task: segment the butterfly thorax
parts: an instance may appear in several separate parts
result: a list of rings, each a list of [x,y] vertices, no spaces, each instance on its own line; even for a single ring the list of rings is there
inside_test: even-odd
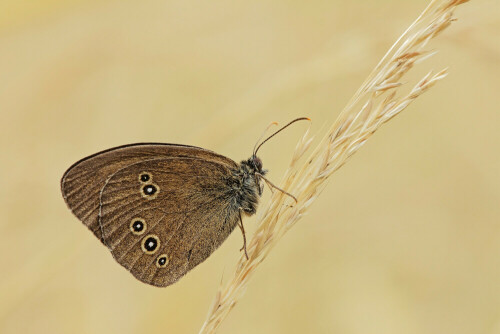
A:
[[[262,192],[259,175],[264,175],[268,172],[262,169],[262,161],[257,157],[253,156],[247,160],[242,161],[239,165],[237,170],[235,170],[233,174],[234,178],[233,188],[236,196],[236,205],[247,215],[252,215],[256,213],[258,202]]]

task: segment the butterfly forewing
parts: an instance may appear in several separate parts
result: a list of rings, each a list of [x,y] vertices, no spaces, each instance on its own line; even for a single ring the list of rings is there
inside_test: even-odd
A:
[[[213,161],[229,168],[237,168],[236,163],[230,159],[205,149],[196,147],[172,144],[150,143],[142,143],[117,147],[94,154],[75,163],[66,171],[61,180],[61,191],[68,206],[75,215],[102,241],[101,231],[98,223],[99,195],[107,179],[117,171],[132,164],[147,160],[164,157],[191,157]]]

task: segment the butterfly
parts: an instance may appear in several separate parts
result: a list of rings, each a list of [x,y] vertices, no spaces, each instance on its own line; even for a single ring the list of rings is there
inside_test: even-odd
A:
[[[237,163],[224,156],[203,148],[178,144],[140,143],[121,146],[96,153],[73,164],[64,174],[61,180],[61,191],[66,204],[73,213],[110,251],[115,260],[140,281],[158,287],[166,287],[176,282],[188,272],[209,257],[227,238],[238,225],[243,235],[243,249],[247,257],[245,232],[241,214],[250,216],[256,213],[259,200],[263,190],[262,179],[271,186],[293,197],[266,179],[261,159],[257,157],[258,149],[269,139],[293,123],[307,118],[298,118],[278,130],[257,146],[249,159]]]

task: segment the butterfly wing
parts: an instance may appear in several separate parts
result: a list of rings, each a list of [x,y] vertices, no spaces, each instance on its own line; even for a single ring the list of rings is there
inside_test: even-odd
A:
[[[229,168],[236,168],[236,163],[232,160],[208,150],[196,147],[173,144],[149,143],[141,143],[117,147],[94,154],[77,162],[66,171],[61,180],[61,190],[65,201],[73,213],[102,241],[102,233],[98,222],[99,200],[100,193],[107,179],[117,171],[125,167],[141,161],[157,158],[188,157],[217,162]]]
[[[238,167],[234,161],[210,151],[195,147],[166,144],[136,144],[116,148],[98,153],[82,160],[70,167],[61,180],[61,187],[64,199],[71,210],[110,250],[117,261],[141,281],[157,286],[166,286],[172,284],[194,267],[205,260],[227,237],[237,224],[238,214],[233,186],[236,181],[233,171]]]
[[[194,267],[205,260],[227,237],[237,224],[238,209],[235,205],[235,196],[231,184],[234,177],[231,170],[222,164],[196,158],[179,158],[154,159],[133,164],[117,171],[107,181],[100,194],[100,224],[103,240],[119,263],[126,268],[139,280],[157,286],[166,286],[172,284]],[[142,175],[148,175],[147,181],[141,181]]]

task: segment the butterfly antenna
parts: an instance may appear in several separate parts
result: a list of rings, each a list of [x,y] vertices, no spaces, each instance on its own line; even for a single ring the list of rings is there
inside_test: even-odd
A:
[[[305,120],[311,121],[310,120],[312,119],[305,117],[300,117],[302,118],[298,118],[290,122],[286,125],[281,128],[268,137],[258,145],[256,149],[254,149],[253,157],[254,156],[255,156],[262,145],[277,134],[292,124],[298,121]],[[275,187],[278,189],[280,188]]]
[[[273,122],[267,126],[265,130],[264,130],[254,146],[253,151],[254,153],[255,151],[255,150],[259,142],[264,136],[269,129],[274,125],[278,125],[278,123],[277,122]],[[255,154],[256,153],[252,154],[255,155]]]

